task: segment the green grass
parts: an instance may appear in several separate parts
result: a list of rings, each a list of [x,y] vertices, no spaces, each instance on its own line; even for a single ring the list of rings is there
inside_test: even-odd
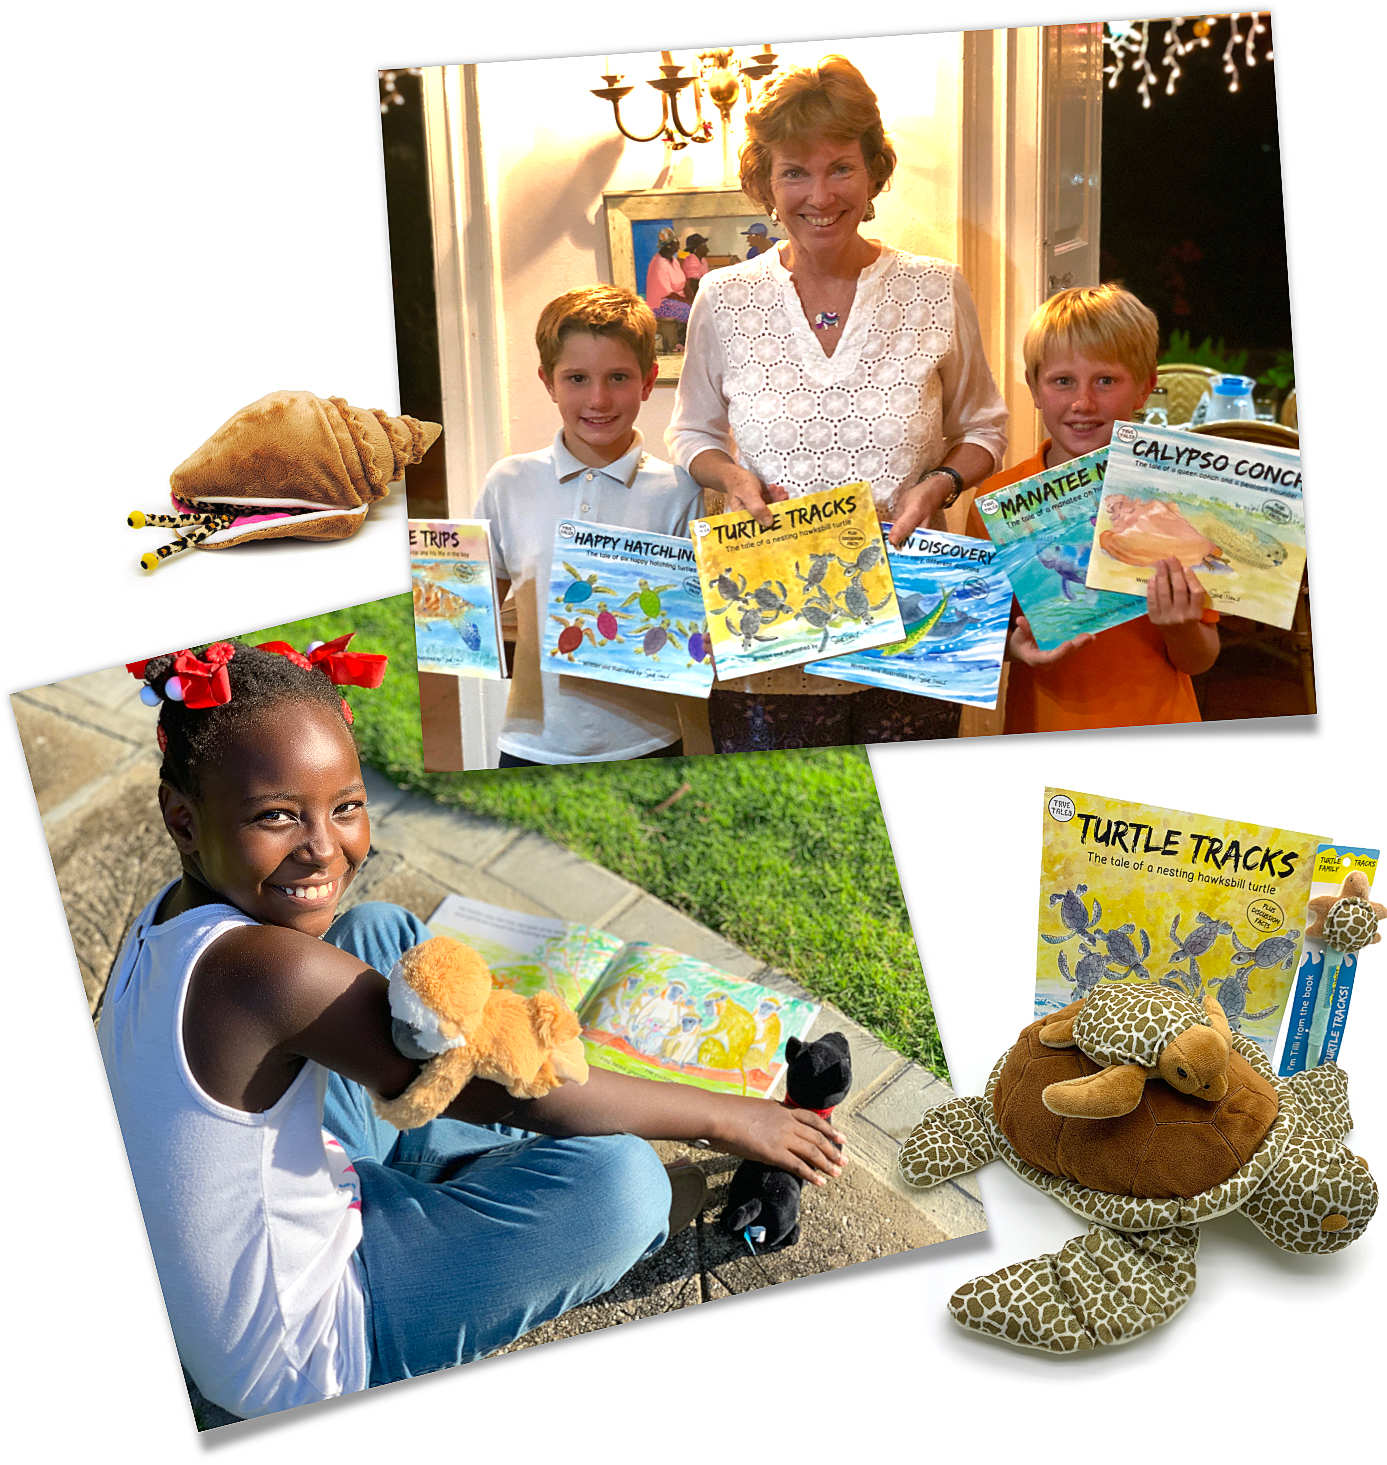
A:
[[[421,767],[413,632],[408,595],[276,627],[246,639],[285,639],[298,646],[355,629],[354,649],[387,652],[392,666],[380,691],[350,693],[362,759],[400,785],[425,794],[441,804],[538,833],[628,879],[836,1005],[891,1046],[947,1078],[935,1022],[869,765],[861,749],[853,748],[460,774],[426,773]]]

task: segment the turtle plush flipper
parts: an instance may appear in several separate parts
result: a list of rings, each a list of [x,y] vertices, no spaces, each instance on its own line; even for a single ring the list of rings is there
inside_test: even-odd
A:
[[[999,1156],[984,1116],[985,1101],[978,1098],[956,1098],[928,1111],[903,1144],[897,1160],[902,1176],[907,1183],[922,1188],[932,1186],[980,1168]]]
[[[1095,1119],[1120,1117],[1133,1111],[1141,1101],[1149,1074],[1147,1068],[1134,1064],[1110,1066],[1094,1073],[1052,1084],[1044,1089],[1041,1096],[1044,1106],[1053,1113],[1066,1117]]]
[[[1186,1225],[1160,1231],[1122,1234],[1096,1225],[1058,1250],[975,1279],[957,1290],[949,1302],[950,1314],[964,1327],[1015,1345],[1060,1354],[1086,1351],[1135,1339],[1169,1320],[1194,1294],[1198,1229]]]
[[[1079,1000],[1058,1011],[1039,1031],[1039,1041],[1047,1047],[1068,1048],[1076,1046],[1074,1035],[1074,1019],[1083,1008],[1083,1001]]]

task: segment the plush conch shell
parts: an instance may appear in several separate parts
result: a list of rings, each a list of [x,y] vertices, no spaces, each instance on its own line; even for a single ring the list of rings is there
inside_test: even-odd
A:
[[[1187,567],[1223,559],[1219,546],[1192,526],[1176,505],[1164,500],[1133,500],[1121,495],[1112,495],[1105,505],[1114,527],[1099,534],[1099,546],[1112,557],[1130,565],[1153,566],[1168,557],[1175,556]]]
[[[341,398],[322,398],[306,391],[277,391],[239,410],[169,476],[176,509],[198,513],[214,509],[232,520],[196,544],[203,549],[225,548],[254,539],[284,537],[333,539],[349,537],[361,527],[371,503],[385,496],[407,467],[420,461],[442,432],[440,424],[353,407]]]

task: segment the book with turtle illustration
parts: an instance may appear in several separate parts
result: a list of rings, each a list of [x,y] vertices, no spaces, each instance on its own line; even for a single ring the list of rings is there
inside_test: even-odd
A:
[[[587,1059],[595,1066],[644,1077],[682,1082],[715,1091],[768,1096],[785,1075],[785,1043],[793,1036],[804,1040],[819,1011],[819,1004],[730,975],[690,955],[643,941],[623,942],[619,937],[587,925],[521,913],[450,893],[429,920],[434,933],[452,936],[474,947],[490,965],[494,982],[527,997],[545,988],[556,992],[574,1009],[582,1023]]]
[[[807,672],[987,708],[996,706],[1012,598],[1011,585],[996,566],[997,549],[981,540],[923,529],[915,531],[899,548],[886,547],[888,563],[904,627],[902,640],[809,664]]]
[[[693,547],[688,539],[564,518],[557,523],[541,650],[544,665],[567,675],[706,698],[713,684],[713,666]]]
[[[1253,443],[1123,422],[1115,425],[1094,532],[1086,584],[1097,589],[1144,597],[1155,563],[1174,555],[1198,576],[1216,610],[1285,628],[1291,625],[1306,558],[1301,471],[1299,453]]]
[[[497,587],[488,520],[408,520],[413,606],[419,670],[498,680],[506,678],[506,664],[501,635]]]
[[[765,529],[746,511],[734,511],[692,521],[691,528],[718,678],[723,680],[897,641],[904,634],[880,528],[867,484],[858,483],[771,504],[773,523]]]
[[[1319,839],[1313,835],[1061,789],[1046,789],[1037,951],[1036,1016],[1048,1016],[1106,982],[1156,982],[1201,1004],[1209,995],[1217,999],[1233,1031],[1244,1033],[1272,1057],[1302,945],[1303,928]]]
[[[1091,588],[1086,584],[1098,503],[1103,484],[1108,450],[1104,448],[976,498],[975,505],[997,552],[996,566],[1006,577],[1041,649],[1051,650],[1079,634],[1094,634],[1145,615],[1145,607],[1122,595]]]

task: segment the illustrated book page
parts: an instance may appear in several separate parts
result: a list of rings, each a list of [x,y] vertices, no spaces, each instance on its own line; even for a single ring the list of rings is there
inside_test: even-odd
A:
[[[497,591],[488,520],[409,520],[408,525],[414,619],[419,670],[498,680],[506,678]]]

